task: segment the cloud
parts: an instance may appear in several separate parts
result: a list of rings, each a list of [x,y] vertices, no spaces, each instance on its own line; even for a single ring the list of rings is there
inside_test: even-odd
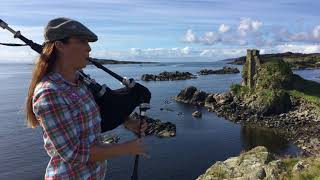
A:
[[[320,40],[320,25],[319,25],[315,27],[312,32],[313,38],[317,40]]]
[[[320,45],[303,45],[287,44],[283,44],[285,45],[280,45],[276,46],[276,51],[279,52],[283,53],[284,52],[288,52],[305,53],[320,53]]]
[[[136,55],[141,55],[142,54],[142,50],[138,48],[131,48],[130,51],[131,54]]]
[[[214,49],[203,49],[200,53],[199,55],[202,57],[215,57],[219,59],[231,58],[243,56],[246,54],[246,48],[222,48],[218,49],[216,48]]]
[[[276,32],[274,32],[274,38],[272,39],[274,42],[274,44],[289,43],[319,43],[320,41],[320,25],[318,25],[314,27],[314,28],[307,31],[301,32],[290,32],[288,29],[284,28],[283,28]]]
[[[192,49],[191,48],[187,46],[187,47],[181,49],[180,51],[182,54],[186,54],[186,55],[191,53]]]
[[[295,42],[307,41],[311,38],[310,37],[309,33],[305,32],[300,32],[292,34],[289,38],[291,41],[297,41]]]
[[[242,18],[239,23],[237,27],[237,31],[231,31],[232,27],[228,25],[222,24],[218,27],[217,31],[211,31],[205,32],[202,36],[196,37],[195,32],[189,28],[186,33],[184,42],[206,45],[208,46],[217,44],[222,45],[249,46],[268,47],[289,43],[293,44],[298,43],[303,43],[307,44],[320,43],[320,25],[315,26],[303,32],[293,32],[293,30],[289,31],[287,28],[274,26],[270,25],[267,30],[267,28],[263,28],[263,22],[249,18]]]
[[[250,20],[252,19],[250,18],[243,18],[240,22],[239,27],[238,25],[238,30],[241,36],[245,36],[249,33],[251,32],[255,32],[258,31],[263,24],[261,21]]]
[[[197,38],[195,34],[191,29],[188,29],[186,33],[184,38],[184,42],[191,43],[197,42]]]
[[[196,57],[201,57],[219,60],[227,58],[231,58],[235,57],[244,56],[246,53],[246,48],[196,48],[192,48],[187,46],[183,48],[149,48],[145,49],[135,48],[130,49],[130,53],[135,53],[130,55],[136,55],[136,51],[137,52],[139,52],[139,56],[135,56],[135,58],[139,59],[144,59],[152,57],[165,58],[174,58],[181,57],[179,58]]]
[[[219,36],[220,35],[214,32],[206,32],[204,36],[200,38],[200,40],[199,41],[204,44],[207,45],[212,45],[216,43],[221,41],[221,37]]]
[[[221,24],[219,28],[219,32],[221,33],[225,33],[229,31],[230,30],[230,26],[223,24]]]
[[[187,46],[183,48],[148,48],[144,49],[138,48],[131,48],[128,52],[127,56],[144,57],[183,57],[191,55],[196,55],[193,53],[195,53],[193,48]]]
[[[238,26],[238,31],[232,32],[231,30],[231,26],[225,24],[221,24],[218,28],[217,31],[210,31],[206,32],[201,36],[197,37],[195,33],[192,29],[188,29],[184,37],[184,42],[190,43],[194,43],[206,45],[213,45],[219,43],[227,45],[238,45],[242,46],[250,44],[250,43],[253,44],[258,43],[255,45],[264,45],[264,43],[270,44],[270,42],[268,41],[263,41],[262,35],[263,36],[262,32],[260,32],[260,28],[261,28],[263,24],[262,22],[257,20],[253,20],[250,18],[242,18]]]

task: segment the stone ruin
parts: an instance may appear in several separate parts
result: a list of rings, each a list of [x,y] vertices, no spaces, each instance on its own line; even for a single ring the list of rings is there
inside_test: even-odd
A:
[[[249,87],[250,88],[254,88],[255,86],[255,82],[254,77],[257,72],[258,69],[262,62],[259,54],[259,50],[255,49],[247,49],[246,61],[243,67],[243,69],[242,76],[243,80],[242,84]]]

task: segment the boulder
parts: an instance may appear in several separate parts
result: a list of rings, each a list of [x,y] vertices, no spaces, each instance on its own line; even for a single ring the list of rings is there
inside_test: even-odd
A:
[[[190,86],[186,88],[180,91],[180,92],[176,98],[179,101],[186,102],[186,103],[190,101],[192,99],[193,95],[197,90],[197,88],[193,86]]]
[[[270,161],[274,159],[274,156],[268,152],[266,148],[262,146],[258,146],[247,152],[243,153],[239,156],[230,158],[224,161],[218,161],[212,166],[202,175],[197,178],[197,180],[218,179],[250,179],[254,180],[258,179],[262,179],[270,177],[268,166],[267,166]]]
[[[203,91],[195,91],[190,102],[191,104],[203,106],[206,98],[207,97],[207,93]]]
[[[202,113],[198,111],[196,111],[192,113],[192,116],[197,118],[201,118],[202,117]]]
[[[116,135],[105,135],[107,134],[103,135],[102,135],[101,139],[102,137],[102,142],[108,144],[118,143],[120,139],[120,137]]]
[[[190,86],[180,91],[180,93],[175,98],[177,101],[189,104],[200,106],[204,106],[205,102],[206,99],[208,95],[207,93],[203,91],[197,90],[197,88],[193,86]]]
[[[176,136],[176,125],[170,122],[161,122],[161,120],[157,119],[153,119],[149,117],[146,116],[144,117],[146,121],[148,126],[145,132],[146,135],[154,135],[158,137],[172,137]],[[136,112],[131,115],[132,120],[133,119],[140,120],[140,119],[139,115]]]

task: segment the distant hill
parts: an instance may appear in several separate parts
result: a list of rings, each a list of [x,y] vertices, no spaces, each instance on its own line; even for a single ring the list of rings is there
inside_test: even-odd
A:
[[[285,60],[284,61],[289,63],[292,69],[309,69],[320,68],[320,53],[316,53],[308,54],[298,53],[286,52],[286,53],[266,54],[259,55],[262,61],[266,61],[274,59],[276,60],[279,59]],[[227,63],[229,64],[233,64],[242,65],[245,63],[246,57],[247,56],[243,56],[241,57],[233,59],[231,62]]]
[[[152,64],[157,62],[146,62],[130,61],[123,61],[108,59],[103,59],[91,58],[94,60],[102,64]]]

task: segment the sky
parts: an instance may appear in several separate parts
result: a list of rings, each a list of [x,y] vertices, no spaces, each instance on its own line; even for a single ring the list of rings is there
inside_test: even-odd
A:
[[[312,0],[270,0],[266,1],[258,0],[171,0],[92,0],[88,1],[80,0],[30,0],[26,1],[16,0],[0,0],[0,18],[7,23],[14,30],[20,30],[23,35],[37,43],[43,43],[43,34],[44,28],[50,19],[61,17],[66,17],[77,20],[85,25],[97,35],[99,39],[96,43],[89,43],[92,49],[90,57],[121,60],[156,61],[213,61],[244,56],[247,49],[260,49],[260,54],[285,52],[320,53],[320,1]],[[27,47],[10,47],[0,46],[0,62],[33,62],[38,55]],[[6,30],[0,28],[0,42],[22,43],[19,39],[14,39],[12,34]]]

